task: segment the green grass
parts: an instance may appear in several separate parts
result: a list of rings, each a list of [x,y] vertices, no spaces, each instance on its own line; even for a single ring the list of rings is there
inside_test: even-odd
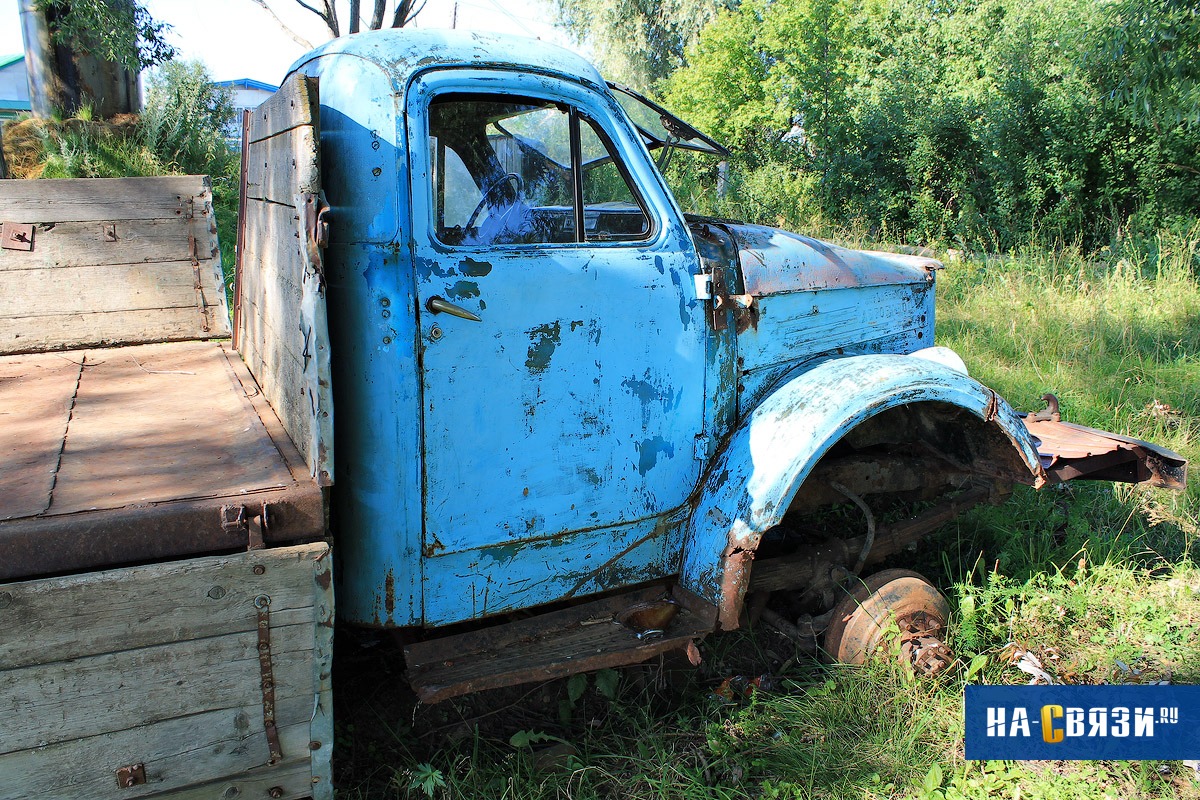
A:
[[[600,681],[563,681],[415,707],[388,669],[399,670],[398,652],[386,653],[340,685],[339,798],[395,797],[662,800],[701,798],[1080,798],[1200,798],[1200,777],[1174,762],[965,762],[962,753],[962,668],[932,681],[916,681],[888,661],[861,668],[825,665],[795,651],[788,640],[764,629],[712,637],[701,646],[706,662],[697,670],[653,664],[623,669],[614,690],[600,692]],[[1010,664],[1011,645],[1031,650],[1060,681],[1086,683],[1162,680],[1200,684],[1200,571],[1196,565],[1200,492],[1194,479],[1186,492],[1085,483],[1041,492],[1019,489],[1006,504],[976,509],[953,522],[906,560],[942,585],[956,611],[950,643],[963,661],[979,667],[970,680],[993,684],[1024,683],[1028,677]],[[1132,435],[1175,449],[1195,462],[1200,455],[1200,225],[1088,258],[1078,252],[1030,250],[999,260],[950,262],[939,280],[939,343],[958,350],[975,375],[1019,407],[1040,409],[1044,391],[1059,394],[1065,419]],[[772,675],[770,689],[724,698],[715,693],[726,677]],[[376,697],[362,691],[359,683],[391,687]]]

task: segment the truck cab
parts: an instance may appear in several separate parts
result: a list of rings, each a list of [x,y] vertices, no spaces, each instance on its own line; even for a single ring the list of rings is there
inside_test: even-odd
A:
[[[772,570],[762,587],[833,586],[901,544],[859,540],[809,569],[794,566],[826,545],[788,535],[785,518],[876,495],[913,493],[958,507],[1004,496],[1014,482],[1045,486],[1100,454],[1109,478],[1182,485],[1184,463],[1174,454],[1096,434],[1080,452],[1054,453],[1062,428],[1032,429],[1002,398],[969,377],[960,358],[933,343],[935,259],[853,250],[773,228],[685,215],[656,165],[655,152],[673,146],[721,155],[724,149],[643,97],[608,83],[580,56],[546,43],[471,32],[391,30],[336,39],[298,60],[280,92],[247,120],[237,318],[238,346],[275,407],[292,407],[291,434],[331,493],[331,520],[339,555],[338,618],[358,625],[435,631],[409,653],[410,674],[452,652],[494,652],[496,641],[438,639],[437,630],[536,608],[556,621],[537,630],[562,632],[562,619],[620,619],[655,602],[668,605],[669,624],[622,628],[629,641],[604,641],[605,659],[561,658],[537,677],[638,660],[657,647],[687,645],[710,630],[738,627],[761,543],[793,564]],[[425,699],[438,699],[502,680],[440,677],[426,681]],[[299,315],[259,313],[284,295]]]

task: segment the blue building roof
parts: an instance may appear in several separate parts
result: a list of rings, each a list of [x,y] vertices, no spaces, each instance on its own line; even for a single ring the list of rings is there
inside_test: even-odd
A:
[[[12,65],[20,61],[24,60],[24,54],[15,54],[17,55],[4,56],[0,56],[0,69],[2,69]]]
[[[235,89],[239,88],[260,90],[272,93],[276,92],[279,87],[259,81],[247,78],[213,82],[215,86],[226,88]]]

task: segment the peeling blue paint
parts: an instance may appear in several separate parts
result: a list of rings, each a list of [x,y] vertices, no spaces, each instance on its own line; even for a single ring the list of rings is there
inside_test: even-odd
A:
[[[460,280],[446,289],[446,296],[450,299],[467,299],[477,297],[480,295],[478,284],[473,281]]]
[[[561,325],[557,321],[550,324],[538,326],[528,331],[530,343],[525,364],[531,373],[539,374],[545,372],[549,365],[556,348],[560,341],[561,331]]]
[[[460,265],[462,274],[467,277],[483,277],[489,275],[492,270],[492,266],[490,262],[484,261],[478,261],[469,257],[465,257]]]
[[[682,282],[678,271],[673,270],[671,274],[672,282],[679,291],[679,316],[684,330],[689,330],[692,319],[688,306],[688,299],[686,293],[683,291]]]
[[[643,441],[638,445],[639,457],[638,469],[640,474],[644,476],[657,465],[659,453],[663,453],[669,458],[674,458],[674,445],[659,436],[654,437]]]

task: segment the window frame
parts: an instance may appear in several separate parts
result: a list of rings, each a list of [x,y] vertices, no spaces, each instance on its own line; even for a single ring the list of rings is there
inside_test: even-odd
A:
[[[503,87],[497,87],[493,72],[473,70],[438,70],[416,76],[411,85],[418,90],[410,96],[409,117],[418,113],[420,122],[410,134],[410,142],[423,144],[416,153],[410,149],[413,200],[418,190],[424,194],[425,213],[419,213],[417,203],[411,204],[414,233],[424,225],[429,243],[436,249],[443,252],[491,250],[530,252],[547,249],[596,248],[654,248],[666,236],[669,210],[663,203],[656,203],[637,179],[629,161],[639,155],[628,151],[633,143],[641,147],[646,161],[653,163],[637,130],[616,130],[623,120],[622,112],[615,100],[599,95],[587,87],[560,79],[526,73],[507,76]],[[439,217],[439,207],[444,201],[444,186],[440,195],[437,182],[444,179],[445,170],[435,170],[438,148],[446,147],[439,140],[435,148],[432,141],[430,108],[437,99],[448,95],[496,96],[517,102],[523,100],[556,105],[567,110],[571,141],[574,240],[566,242],[459,244],[443,241],[438,234],[445,217]],[[588,120],[608,152],[608,157],[594,160],[595,167],[612,161],[646,222],[646,231],[636,237],[588,238],[585,221],[581,129],[584,120]]]

